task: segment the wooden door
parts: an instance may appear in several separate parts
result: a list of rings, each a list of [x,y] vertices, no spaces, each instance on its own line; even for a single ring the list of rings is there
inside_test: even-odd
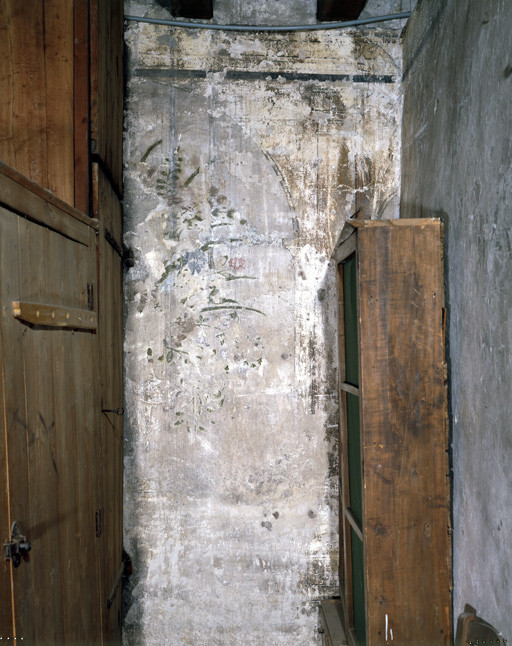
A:
[[[99,575],[98,512],[100,498],[97,461],[101,410],[98,373],[97,260],[97,227],[95,223],[36,186],[4,168],[0,168],[0,308],[0,462],[2,478],[0,488],[0,516],[2,543],[10,542],[12,525],[16,521],[31,545],[16,568],[12,559],[1,561],[0,638],[45,643],[101,642]]]
[[[15,636],[51,643],[80,641],[118,643],[120,639],[122,560],[122,416],[108,411],[122,409],[122,367],[121,284],[122,228],[123,0],[1,0],[0,5],[0,53],[5,64],[0,68],[0,245],[1,252],[0,287],[1,310],[0,329],[0,543],[9,542],[11,523],[18,520],[33,548],[17,569],[4,560],[0,565],[0,640]],[[89,328],[59,320],[59,316],[82,317],[84,312],[95,314]],[[12,302],[21,301],[22,316],[40,316],[36,323],[15,318]],[[8,163],[43,188],[36,186],[1,163]],[[90,220],[67,204],[95,218]]]

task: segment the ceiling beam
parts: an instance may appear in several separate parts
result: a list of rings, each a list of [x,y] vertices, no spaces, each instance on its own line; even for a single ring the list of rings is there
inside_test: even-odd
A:
[[[317,19],[322,22],[335,21],[354,20],[358,18],[367,0],[317,0]]]

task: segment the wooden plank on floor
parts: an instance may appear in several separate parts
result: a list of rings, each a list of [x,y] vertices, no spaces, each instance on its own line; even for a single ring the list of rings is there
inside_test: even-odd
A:
[[[341,619],[342,613],[341,603],[339,599],[329,599],[321,602],[321,619],[324,630],[327,637],[327,642],[328,646],[346,646],[348,643],[343,628]]]

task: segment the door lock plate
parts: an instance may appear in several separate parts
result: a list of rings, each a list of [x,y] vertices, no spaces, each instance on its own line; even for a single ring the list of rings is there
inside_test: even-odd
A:
[[[31,544],[26,536],[22,535],[19,523],[16,521],[12,524],[11,531],[10,541],[4,543],[4,560],[12,560],[13,567],[17,568],[21,564],[22,555],[28,553],[31,549]]]

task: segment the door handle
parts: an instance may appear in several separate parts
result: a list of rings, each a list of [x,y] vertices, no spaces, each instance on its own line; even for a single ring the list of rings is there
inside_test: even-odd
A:
[[[31,543],[26,536],[22,535],[19,523],[16,521],[12,524],[11,531],[10,541],[4,543],[4,560],[12,560],[13,567],[17,568],[21,562],[22,555],[29,552],[31,549]]]

